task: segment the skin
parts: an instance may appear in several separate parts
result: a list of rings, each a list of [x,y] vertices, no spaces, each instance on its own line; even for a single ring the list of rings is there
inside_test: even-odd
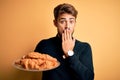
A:
[[[67,54],[69,50],[73,50],[73,49],[75,45],[75,38],[73,36],[75,25],[76,21],[75,17],[70,14],[65,13],[60,15],[59,15],[57,20],[54,20],[54,25],[56,26],[58,33],[58,34],[62,39],[62,48],[64,53],[67,58],[68,56],[68,54]]]

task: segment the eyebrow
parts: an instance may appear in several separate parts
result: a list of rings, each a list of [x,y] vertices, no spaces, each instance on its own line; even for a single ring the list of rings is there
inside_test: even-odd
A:
[[[60,18],[59,20],[63,19],[67,19],[65,18]],[[76,19],[74,18],[68,18],[71,20],[72,19]]]

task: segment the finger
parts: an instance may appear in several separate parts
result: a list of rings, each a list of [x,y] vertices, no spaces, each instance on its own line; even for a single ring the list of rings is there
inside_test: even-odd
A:
[[[72,39],[75,44],[75,40],[76,40],[73,36],[73,39]]]
[[[70,36],[69,32],[68,28],[67,30],[66,28],[66,39],[69,39],[69,34]]]
[[[62,34],[62,41],[64,41],[64,31]]]
[[[67,30],[65,28],[64,33],[64,40],[68,39],[67,38]]]
[[[72,39],[72,34],[70,28],[67,28],[67,31],[68,39]]]
[[[72,39],[72,34],[69,30],[69,39]]]

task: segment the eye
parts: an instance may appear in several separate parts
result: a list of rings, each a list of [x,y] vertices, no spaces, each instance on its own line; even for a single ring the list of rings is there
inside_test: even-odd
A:
[[[60,22],[61,24],[65,23],[65,20],[61,20]]]
[[[70,23],[73,24],[74,22],[74,20],[70,20]]]

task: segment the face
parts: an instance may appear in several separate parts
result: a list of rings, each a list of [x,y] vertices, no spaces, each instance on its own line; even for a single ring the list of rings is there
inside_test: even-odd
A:
[[[73,35],[75,24],[76,22],[75,17],[70,14],[64,13],[66,14],[61,14],[56,21],[55,19],[54,22],[54,23],[57,28],[57,30],[60,37],[66,28],[67,30],[68,28],[69,32],[71,32]]]

